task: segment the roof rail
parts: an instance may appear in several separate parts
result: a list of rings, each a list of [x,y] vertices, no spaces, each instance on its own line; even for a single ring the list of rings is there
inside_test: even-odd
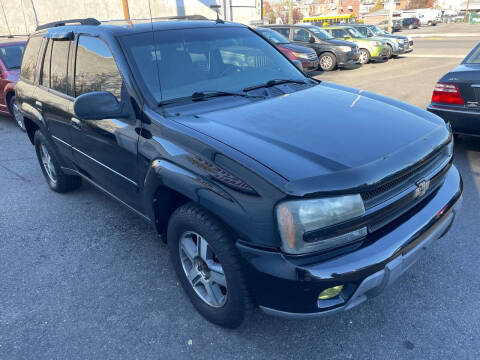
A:
[[[99,21],[93,18],[86,18],[82,19],[78,19],[62,20],[49,23],[37,26],[36,31],[54,27],[64,26],[68,24],[92,25],[96,26],[101,24]]]

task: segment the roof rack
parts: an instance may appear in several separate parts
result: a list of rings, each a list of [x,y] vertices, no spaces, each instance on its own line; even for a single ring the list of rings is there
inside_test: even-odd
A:
[[[161,17],[145,18],[140,18],[120,19],[116,19],[102,20],[103,23],[119,22],[123,22],[144,21],[167,20],[209,20],[208,18],[202,15],[200,15],[192,14],[194,15],[176,16]]]
[[[96,26],[101,24],[99,21],[93,18],[86,18],[82,19],[78,19],[62,20],[49,23],[37,26],[36,31],[54,27],[64,26],[68,24],[92,25]]]

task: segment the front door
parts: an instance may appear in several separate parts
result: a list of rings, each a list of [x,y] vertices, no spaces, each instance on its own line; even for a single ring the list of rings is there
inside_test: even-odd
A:
[[[120,118],[97,120],[81,120],[75,117],[72,105],[71,112],[72,141],[74,161],[78,171],[108,192],[135,209],[140,209],[140,200],[138,194],[137,154],[138,135],[137,130],[141,127],[140,120],[135,118]],[[126,89],[110,49],[102,39],[95,37],[80,35],[77,46],[74,76],[74,92],[76,97],[94,91],[108,91],[114,94],[118,101],[129,101]]]

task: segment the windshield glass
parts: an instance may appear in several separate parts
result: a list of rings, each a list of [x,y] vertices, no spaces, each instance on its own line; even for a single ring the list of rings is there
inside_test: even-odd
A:
[[[470,64],[480,64],[480,45],[477,46],[477,47],[472,53],[465,61],[465,63]]]
[[[347,28],[347,30],[352,37],[353,38],[367,38],[363,35],[357,30],[353,28]]]
[[[268,29],[263,28],[259,28],[255,30],[261,34],[261,35],[265,37],[270,41],[276,44],[284,44],[289,43],[289,40],[287,39],[276,31]]]
[[[316,27],[308,27],[308,29],[314,33],[319,39],[324,40],[328,40],[333,39],[333,36],[331,35],[326,31],[320,28]]]
[[[21,64],[25,45],[9,45],[11,46],[0,47],[0,57],[4,64],[8,70],[16,69],[20,69]]]
[[[150,95],[159,103],[192,96],[196,92],[221,91],[239,91],[243,89],[261,84],[273,79],[285,79],[306,80],[301,72],[270,44],[248,28],[232,27],[222,27],[221,29],[213,28],[175,29],[130,35],[120,38],[139,78]]]

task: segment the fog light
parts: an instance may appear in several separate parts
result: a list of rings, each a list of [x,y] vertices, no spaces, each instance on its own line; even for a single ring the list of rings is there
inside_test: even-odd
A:
[[[337,296],[342,290],[343,289],[343,285],[338,285],[324,290],[319,294],[318,299],[321,300],[325,300],[330,299]]]

